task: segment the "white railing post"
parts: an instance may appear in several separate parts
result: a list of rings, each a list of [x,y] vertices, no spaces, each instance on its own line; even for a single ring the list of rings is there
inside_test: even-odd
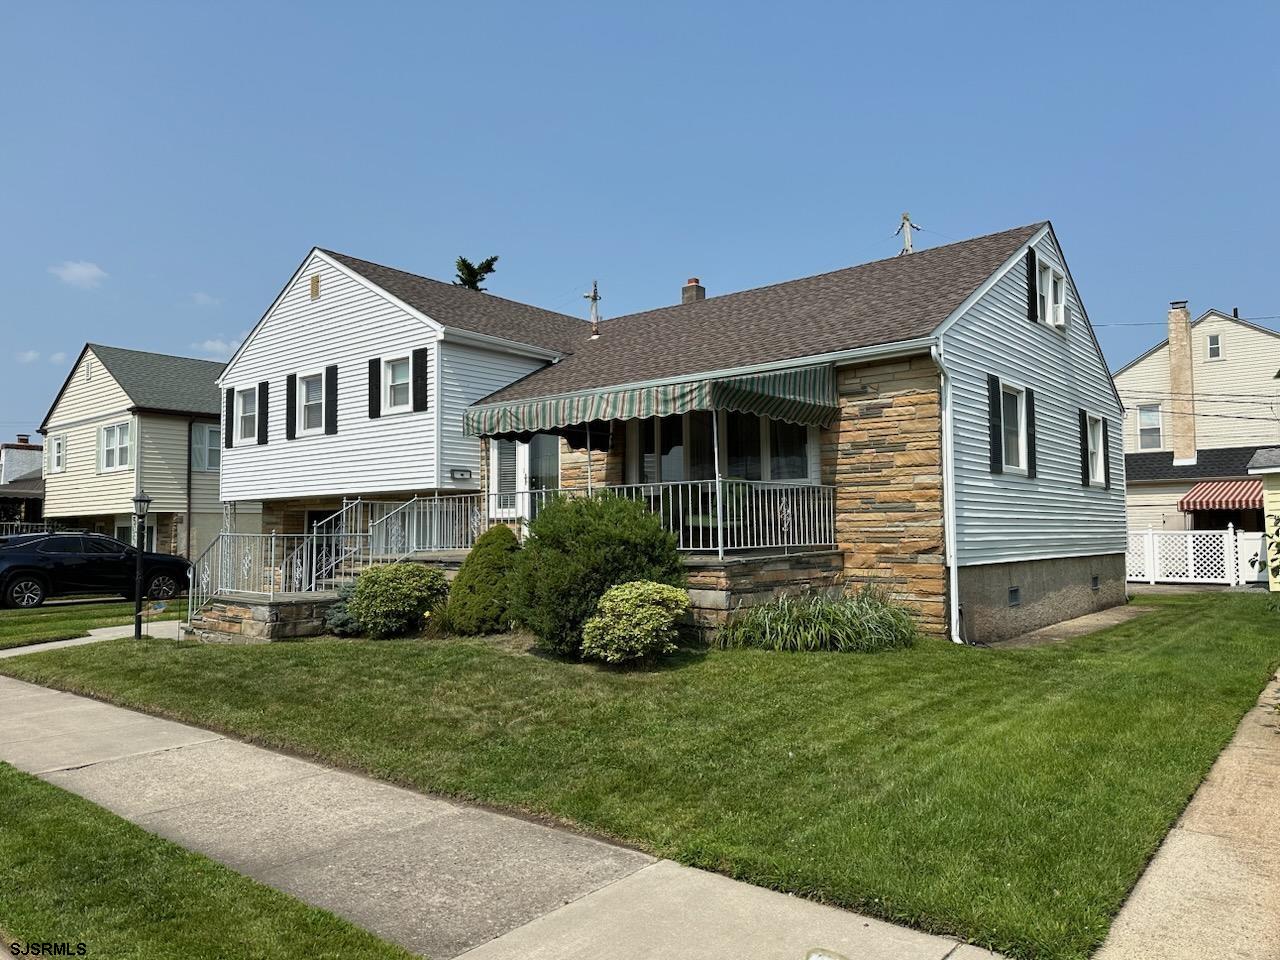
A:
[[[1239,574],[1239,561],[1235,525],[1229,522],[1224,541],[1224,571],[1229,585],[1239,585],[1241,582]]]
[[[275,567],[276,545],[276,532],[274,529],[271,534],[270,543],[270,561],[268,569],[269,583],[268,596],[273,599],[275,594]]]
[[[1149,584],[1154,585],[1156,582],[1156,558],[1155,535],[1153,528],[1149,525],[1145,534],[1145,539],[1144,548],[1146,560],[1146,570]]]

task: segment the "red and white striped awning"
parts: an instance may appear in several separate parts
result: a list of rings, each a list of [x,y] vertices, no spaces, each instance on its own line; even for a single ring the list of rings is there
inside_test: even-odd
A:
[[[1180,499],[1178,506],[1181,512],[1210,510],[1263,509],[1262,482],[1261,478],[1232,480],[1210,480],[1197,483]]]

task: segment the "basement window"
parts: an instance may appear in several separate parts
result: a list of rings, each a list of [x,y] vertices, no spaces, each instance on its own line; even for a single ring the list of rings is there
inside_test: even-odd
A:
[[[1020,591],[1020,587],[1014,586],[1009,588],[1008,593],[1008,603],[1009,607],[1019,607],[1021,602]]]
[[[1094,574],[1091,578],[1091,587],[1092,591],[1097,592],[1100,590],[1100,579],[1099,575]]]

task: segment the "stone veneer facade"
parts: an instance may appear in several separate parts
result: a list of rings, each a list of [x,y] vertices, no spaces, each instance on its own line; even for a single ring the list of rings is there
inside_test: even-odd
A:
[[[924,632],[945,636],[948,627],[942,459],[941,377],[930,356],[924,356],[842,367],[836,371],[841,418],[835,427],[822,433],[822,480],[836,486],[836,530],[839,548],[845,552],[844,572],[851,586],[877,582],[914,612]]]

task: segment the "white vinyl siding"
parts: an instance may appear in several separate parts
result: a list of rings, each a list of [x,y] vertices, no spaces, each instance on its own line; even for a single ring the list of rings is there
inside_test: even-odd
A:
[[[480,488],[478,439],[462,434],[463,416],[467,406],[545,365],[544,361],[480,348],[445,340],[439,344],[438,361],[432,373],[433,393],[431,405],[439,411],[440,469],[439,487],[461,490]],[[471,479],[453,479],[450,472],[455,469],[471,470]]]
[[[1192,324],[1192,378],[1196,395],[1196,444],[1198,449],[1280,445],[1280,365],[1280,335],[1262,330],[1217,312],[1208,312]],[[1140,446],[1137,407],[1163,401],[1162,450],[1170,450],[1172,445],[1168,345],[1164,345],[1116,375],[1116,382],[1128,410],[1124,439],[1125,450],[1131,453],[1146,449]],[[1218,336],[1221,357],[1209,358],[1210,336]],[[1167,330],[1153,329],[1152,339],[1167,337]]]
[[[1119,437],[1122,412],[1112,393],[1108,371],[1086,324],[1069,277],[1064,286],[1064,306],[1072,321],[1059,331],[1027,319],[1025,260],[1018,258],[999,280],[942,334],[943,358],[949,374],[955,477],[955,538],[958,565],[1121,553],[1126,549],[1124,503],[1124,463]],[[988,379],[991,375],[1035,392],[1036,477],[1021,472],[991,472]],[[1110,420],[1111,489],[1082,486],[1079,409],[1090,409]],[[1050,235],[1035,246],[1041,262],[1066,276],[1065,267]]]
[[[223,375],[223,389],[248,390],[268,381],[268,444],[258,445],[255,438],[236,441],[222,453],[221,496],[226,501],[255,501],[284,498],[408,492],[436,487],[436,404],[433,398],[428,410],[389,418],[369,417],[368,360],[410,355],[413,349],[428,347],[434,364],[438,330],[394,303],[383,294],[343,272],[318,253],[314,252]],[[293,440],[286,438],[286,380],[290,373],[322,371],[336,365],[337,433],[300,433]],[[534,368],[529,366],[509,378],[480,389],[475,400]],[[310,295],[310,276],[320,276],[322,295],[314,301]],[[479,470],[477,452],[457,465]],[[303,404],[303,385],[298,383],[295,403],[300,410]],[[461,408],[453,412],[461,431]],[[478,476],[468,486],[479,488]]]

